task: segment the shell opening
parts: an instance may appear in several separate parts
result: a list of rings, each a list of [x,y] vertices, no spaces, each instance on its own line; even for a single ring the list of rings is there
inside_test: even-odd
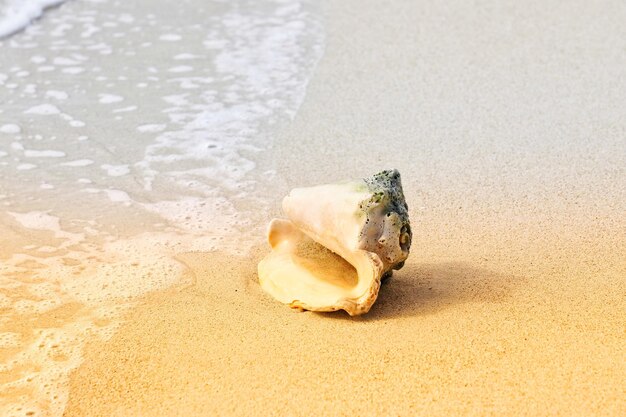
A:
[[[358,283],[359,278],[356,268],[343,258],[316,242],[310,239],[303,239],[297,243],[291,256],[292,262],[313,276],[321,283],[328,284],[347,290],[354,288]]]
[[[383,265],[377,255],[364,251],[349,252],[349,259],[344,258],[318,243],[299,230],[288,220],[274,219],[270,224],[268,236],[273,251],[260,262],[258,268],[260,285],[278,300],[296,308],[318,311],[333,311],[344,308],[350,315],[362,314],[368,311],[377,296]]]

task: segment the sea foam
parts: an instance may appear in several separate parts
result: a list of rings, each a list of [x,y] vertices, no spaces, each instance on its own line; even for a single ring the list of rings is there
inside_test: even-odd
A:
[[[21,30],[34,20],[40,17],[47,8],[59,5],[67,0],[0,0],[0,38],[10,35]]]

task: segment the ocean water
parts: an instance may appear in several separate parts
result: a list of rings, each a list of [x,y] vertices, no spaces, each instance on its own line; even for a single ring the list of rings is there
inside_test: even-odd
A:
[[[66,402],[68,374],[81,363],[81,352],[87,340],[110,338],[122,315],[142,294],[184,283],[184,267],[173,258],[176,253],[193,250],[244,254],[262,233],[259,220],[270,203],[256,191],[260,181],[273,181],[274,171],[256,162],[256,157],[269,149],[274,129],[293,118],[304,97],[307,84],[323,51],[324,29],[316,3],[303,0],[151,1],[75,0],[44,10],[52,1],[0,0],[0,29],[14,34],[0,40],[0,312],[0,416],[60,415]],[[13,17],[6,13],[11,2]]]

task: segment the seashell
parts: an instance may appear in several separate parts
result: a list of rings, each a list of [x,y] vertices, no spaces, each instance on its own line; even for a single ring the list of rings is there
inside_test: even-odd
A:
[[[399,172],[395,170],[386,170],[365,179],[340,183],[293,189],[283,200],[282,207],[288,219],[272,219],[268,229],[268,240],[272,250],[258,265],[259,282],[262,288],[277,300],[297,309],[325,312],[343,309],[352,316],[367,313],[376,300],[382,279],[389,277],[394,269],[400,269],[409,255],[412,235],[408,215],[408,208],[404,198]]]

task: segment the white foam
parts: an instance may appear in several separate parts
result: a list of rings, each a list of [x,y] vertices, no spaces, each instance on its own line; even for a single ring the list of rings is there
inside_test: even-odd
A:
[[[189,72],[193,71],[193,67],[189,66],[177,66],[175,67],[169,68],[168,71],[174,73],[178,73]]]
[[[35,95],[37,91],[37,85],[35,84],[28,84],[24,87],[23,92],[24,94],[33,95]]]
[[[69,58],[63,57],[57,57],[53,59],[53,64],[59,66],[75,66],[79,64],[80,62]]]
[[[110,104],[120,102],[124,100],[125,99],[121,96],[112,94],[98,94],[99,100],[97,100],[101,103],[106,104]]]
[[[80,160],[76,160],[63,163],[59,164],[62,166],[73,167],[83,167],[91,165],[95,162],[94,161],[90,159],[78,159]]]
[[[66,0],[8,0],[0,10],[0,38],[16,32],[24,28],[32,21],[40,17],[45,9],[62,3]]]
[[[129,24],[134,22],[135,20],[135,19],[132,15],[128,14],[122,14],[118,19],[120,22]]]
[[[40,230],[46,230],[56,232],[60,231],[60,218],[50,215],[46,212],[36,211],[23,213],[7,212],[22,226],[29,229]]]
[[[103,169],[107,172],[107,175],[113,177],[117,177],[126,175],[130,172],[129,167],[128,165],[112,165],[104,164],[100,166]]]
[[[21,129],[19,125],[15,124],[5,124],[1,126],[0,127],[0,132],[9,134],[13,134],[20,133]]]
[[[45,66],[41,66],[37,68],[37,71],[40,72],[50,72],[55,70],[56,69],[54,66],[46,65]]]
[[[164,34],[159,37],[159,40],[166,41],[171,41],[169,42],[178,41],[182,39],[182,38],[180,35],[176,34]]]
[[[193,54],[189,53],[182,53],[177,55],[176,55],[172,58],[175,60],[189,60],[199,58],[201,57],[198,55]]]
[[[30,108],[23,113],[29,114],[46,115],[53,115],[60,114],[61,112],[58,107],[55,106],[50,104],[42,104]]]
[[[125,192],[121,190],[109,189],[102,190],[108,197],[112,202],[130,202],[131,200],[130,196]]]
[[[66,156],[65,152],[54,150],[25,150],[24,153],[25,157],[34,158],[60,158]]]
[[[72,75],[79,74],[85,71],[86,70],[82,67],[70,67],[62,69],[62,72],[66,74],[70,74]]]
[[[39,55],[35,55],[30,58],[30,60],[32,63],[39,64],[43,63],[47,61],[47,58],[43,56]]]
[[[84,38],[89,38],[95,34],[99,32],[101,32],[102,29],[92,24],[88,23],[83,26],[85,29],[81,32],[80,37],[86,39]]]
[[[166,126],[165,124],[145,124],[137,127],[137,131],[145,133],[146,132],[154,133],[159,132],[165,130]]]
[[[127,106],[129,107],[126,107],[115,109],[111,112],[113,113],[130,112],[138,109],[138,106]]]
[[[33,169],[37,167],[37,165],[28,163],[21,163],[16,166],[16,168],[18,171],[22,171],[29,170]]]

